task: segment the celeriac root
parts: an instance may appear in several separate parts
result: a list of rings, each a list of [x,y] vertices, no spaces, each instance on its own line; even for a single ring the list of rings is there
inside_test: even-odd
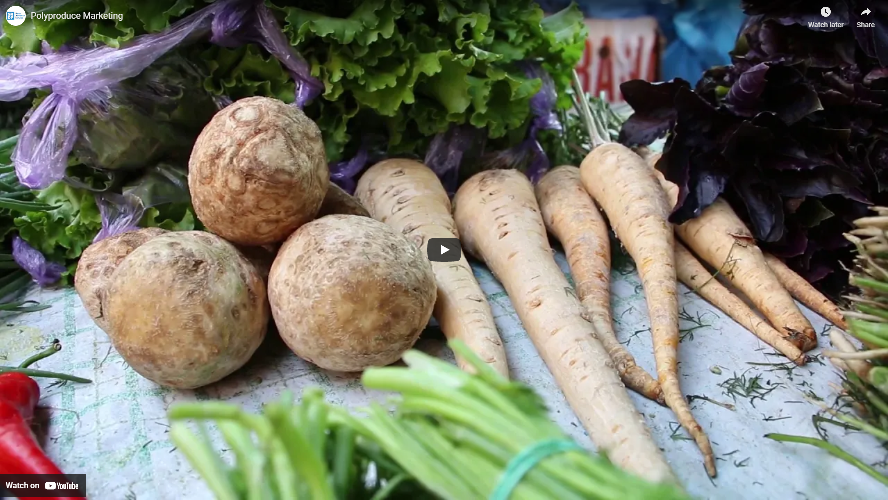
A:
[[[429,238],[459,238],[451,212],[451,204],[445,189],[433,171],[421,163],[404,159],[390,159],[374,165],[363,174],[358,183],[355,196],[374,218],[398,230],[426,252]],[[465,257],[455,262],[432,262],[438,293],[433,313],[447,339],[460,339],[485,362],[505,377],[509,375],[505,351],[494,321],[490,306]],[[457,362],[461,369],[471,372],[475,369],[457,356]]]

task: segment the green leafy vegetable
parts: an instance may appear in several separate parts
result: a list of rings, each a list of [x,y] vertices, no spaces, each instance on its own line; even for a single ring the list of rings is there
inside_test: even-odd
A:
[[[126,80],[105,91],[96,92],[83,101],[78,119],[78,140],[72,153],[79,162],[104,170],[141,169],[163,160],[176,159],[186,161],[198,134],[217,110],[211,96],[200,87],[203,78],[199,67],[177,53],[173,53],[162,58],[137,76]]]
[[[550,419],[540,398],[528,386],[507,380],[484,363],[464,344],[456,340],[449,345],[478,370],[473,376],[445,362],[414,350],[403,355],[409,368],[373,368],[365,372],[361,382],[368,388],[398,392],[393,413],[376,404],[357,413],[324,402],[321,390],[309,389],[295,405],[286,392],[279,401],[266,404],[261,414],[251,414],[235,405],[217,401],[177,404],[170,408],[171,438],[218,498],[295,498],[332,499],[366,498],[457,499],[462,500],[491,498],[510,461],[521,452],[540,442],[572,443]],[[648,483],[619,469],[604,457],[592,455],[581,449],[571,449],[543,459],[518,481],[508,498],[519,500],[554,498],[565,500],[647,498],[664,500],[688,498],[676,485]],[[194,433],[183,420],[214,421],[235,461],[231,466],[221,459],[202,425]]]
[[[101,228],[101,215],[92,192],[76,188],[60,181],[37,193],[35,200],[55,207],[49,210],[27,211],[22,215],[15,218],[14,222],[20,236],[33,247],[39,250],[51,260],[61,261],[78,258],[86,246],[88,246]]]
[[[559,108],[568,109],[571,100],[562,92],[570,86],[571,71],[578,62],[584,48],[585,31],[582,14],[575,5],[546,18],[537,3],[529,1],[466,0],[405,2],[401,0],[374,0],[342,2],[269,1],[288,39],[311,64],[311,72],[324,83],[324,94],[305,111],[322,126],[329,161],[335,162],[355,153],[365,135],[387,131],[389,153],[421,155],[432,136],[446,131],[452,124],[467,124],[486,129],[494,147],[508,147],[521,140],[530,117],[529,100],[540,89],[540,80],[526,78],[515,62],[537,60],[551,75],[560,94]],[[123,20],[27,22],[0,37],[0,56],[36,50],[44,39],[55,47],[82,37],[117,48],[137,35],[163,31],[170,23],[206,5],[192,0],[58,0],[37,2],[37,7],[50,12],[111,12],[123,15]],[[295,83],[278,61],[253,44],[234,49],[217,47],[202,40],[187,52],[194,63],[207,61],[206,91],[235,99],[258,94],[292,102]]]

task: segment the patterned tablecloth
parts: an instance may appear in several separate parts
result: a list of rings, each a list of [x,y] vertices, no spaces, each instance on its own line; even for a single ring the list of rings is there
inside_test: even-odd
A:
[[[257,409],[287,388],[297,394],[310,385],[323,387],[330,401],[355,408],[385,395],[363,389],[357,378],[326,373],[295,357],[276,336],[271,336],[244,368],[220,382],[193,392],[164,389],[138,376],[116,353],[105,334],[93,324],[73,289],[35,291],[31,298],[53,305],[49,310],[6,318],[0,330],[0,354],[15,362],[58,337],[64,351],[37,364],[42,369],[66,372],[93,379],[91,384],[41,382],[43,393],[37,418],[48,454],[68,473],[86,473],[91,499],[137,499],[208,498],[208,491],[169,439],[165,410],[175,401],[222,399]],[[859,499],[885,497],[886,490],[868,476],[819,450],[807,446],[777,443],[763,438],[765,433],[776,432],[816,436],[811,417],[819,410],[814,401],[833,402],[839,374],[827,361],[796,369],[766,345],[686,289],[682,288],[680,370],[684,393],[690,397],[696,417],[709,434],[718,457],[719,477],[711,481],[705,474],[698,451],[667,409],[631,395],[679,477],[694,497],[717,499]],[[582,444],[592,446],[521,325],[502,287],[482,265],[474,270],[491,303],[514,377],[531,386],[545,398],[553,419]],[[645,302],[636,273],[613,271],[613,305],[619,338],[651,373],[654,366]],[[826,430],[850,451],[872,464],[885,459],[885,454],[871,438],[830,425]],[[421,339],[418,348],[452,360],[452,356],[441,339]],[[824,331],[824,322],[806,310],[819,331]],[[729,395],[746,389],[748,397]],[[567,271],[563,257],[558,255],[559,264]]]

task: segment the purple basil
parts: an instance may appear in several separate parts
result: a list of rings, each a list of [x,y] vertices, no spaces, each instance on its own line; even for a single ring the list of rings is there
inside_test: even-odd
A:
[[[637,113],[622,126],[621,141],[627,144],[645,144],[668,132],[664,153],[657,165],[666,178],[680,186],[679,200],[669,220],[677,224],[696,217],[719,197],[726,199],[749,226],[759,243],[766,249],[786,259],[789,265],[832,295],[847,284],[847,274],[838,263],[851,264],[851,245],[843,237],[854,219],[867,214],[868,204],[888,205],[888,6],[870,4],[871,14],[859,20],[863,5],[855,0],[826,2],[834,13],[828,21],[855,23],[860,20],[876,23],[876,29],[842,29],[809,27],[808,22],[824,22],[817,8],[802,0],[743,0],[743,6],[750,18],[743,24],[730,66],[707,69],[693,91],[684,81],[656,84],[636,80],[622,85],[623,95]]]

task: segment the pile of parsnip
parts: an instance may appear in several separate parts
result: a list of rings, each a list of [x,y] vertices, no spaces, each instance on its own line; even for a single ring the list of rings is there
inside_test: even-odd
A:
[[[144,377],[172,388],[194,388],[218,381],[246,363],[264,338],[270,319],[294,354],[327,370],[353,372],[394,363],[412,347],[433,314],[449,340],[460,340],[498,373],[508,376],[507,358],[488,303],[465,257],[450,263],[430,263],[425,255],[430,238],[458,238],[468,253],[484,262],[504,287],[529,337],[599,450],[624,469],[653,482],[675,482],[674,475],[630,399],[625,386],[670,407],[700,447],[709,475],[717,473],[710,443],[680,391],[677,361],[679,340],[677,282],[681,281],[799,365],[817,342],[815,331],[796,305],[793,295],[843,328],[839,310],[775,258],[762,253],[745,226],[724,201],[717,202],[694,219],[675,228],[667,220],[678,193],[641,156],[596,134],[596,119],[583,98],[580,108],[593,139],[592,149],[579,168],[565,165],[549,171],[535,187],[519,170],[488,170],[469,178],[451,200],[434,172],[418,161],[391,158],[371,167],[360,177],[354,198],[331,184],[319,128],[299,110],[275,100],[257,97],[240,100],[219,112],[198,137],[189,164],[189,183],[195,212],[210,232],[172,233],[154,229],[125,233],[97,243],[85,250],[76,275],[76,287],[90,313],[126,361]],[[615,337],[609,305],[610,226],[637,264],[648,305],[658,377],[643,371]],[[548,232],[563,244],[576,284],[573,289],[555,262]],[[727,287],[744,294],[765,318]],[[462,369],[474,370],[458,357]]]

